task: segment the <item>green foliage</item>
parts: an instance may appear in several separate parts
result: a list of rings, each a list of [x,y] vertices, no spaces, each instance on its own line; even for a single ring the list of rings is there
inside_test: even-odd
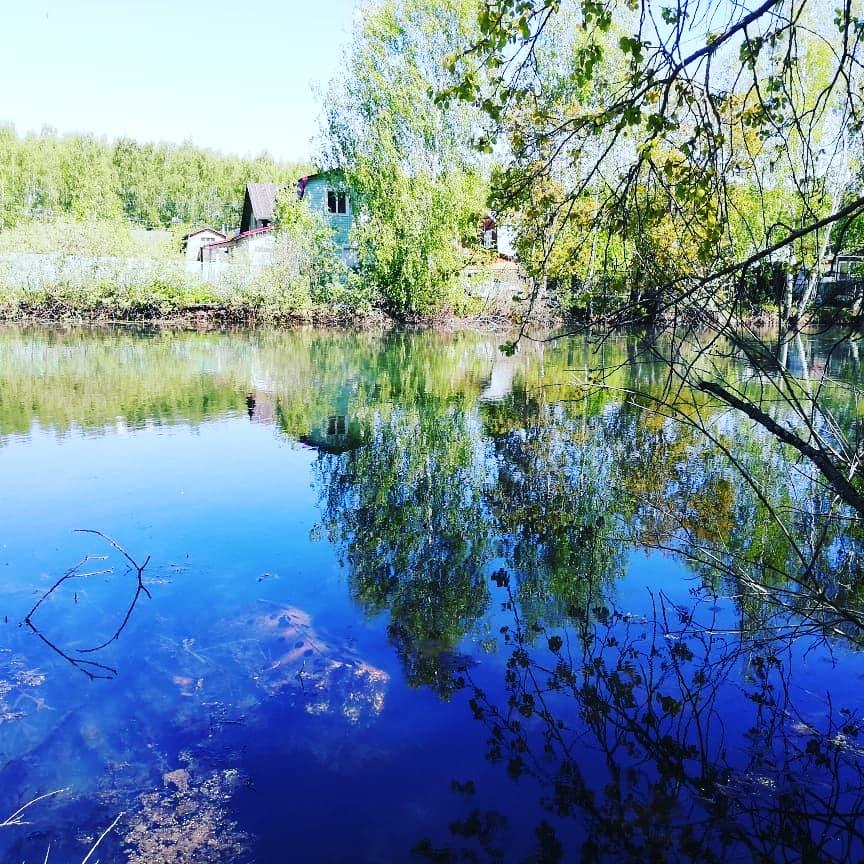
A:
[[[108,219],[97,218],[84,221],[75,221],[68,219],[45,221],[28,219],[19,221],[16,225],[0,232],[0,253],[32,253],[90,257],[107,256],[142,257],[161,259],[176,258],[181,238],[174,232],[145,232],[133,229],[132,225],[121,218]]]
[[[246,183],[260,181],[292,184],[306,166],[278,163],[266,154],[250,159],[227,156],[188,144],[143,144],[124,138],[112,143],[91,135],[59,136],[49,129],[19,137],[9,125],[0,127],[0,227],[8,227],[29,219],[114,219],[122,216],[131,222],[148,227],[205,224],[235,226],[239,221]]]
[[[324,162],[344,169],[349,177],[357,217],[354,229],[361,278],[379,293],[386,311],[400,317],[428,314],[458,303],[465,292],[458,279],[467,261],[464,246],[475,238],[486,195],[482,163],[469,145],[476,127],[476,112],[462,106],[444,112],[432,97],[446,79],[439,59],[474,31],[477,8],[473,0],[454,0],[433,4],[426,0],[388,0],[363,12],[343,78],[333,84],[327,98]]]
[[[77,272],[44,284],[31,285],[0,282],[0,320],[103,321],[123,321],[188,320],[230,323],[282,323],[311,321],[330,323],[371,314],[371,305],[361,285],[336,281],[310,294],[308,281],[297,277],[291,262],[287,264],[278,258],[275,264],[255,274],[254,278],[229,279],[215,284],[199,280],[174,267],[139,272],[123,269],[92,275]]]
[[[794,0],[787,15],[777,4],[763,5],[744,23],[746,12],[715,0],[697,14],[691,0],[661,10],[663,27],[649,26],[637,3],[587,0],[496,0],[479,13],[477,34],[448,55],[447,66],[457,80],[439,91],[440,102],[468,101],[486,114],[488,134],[506,138],[506,169],[495,178],[499,208],[511,208],[519,232],[519,251],[537,279],[549,279],[565,306],[588,307],[599,291],[623,321],[653,324],[658,312],[675,296],[678,316],[720,315],[739,300],[734,273],[748,270],[753,259],[816,272],[826,251],[829,231],[820,221],[850,202],[864,208],[861,186],[860,48],[851,48],[857,24],[850,8],[839,11],[835,27],[813,2]],[[787,309],[793,322],[813,299],[814,281],[793,309]],[[717,279],[707,292],[677,292]],[[704,32],[703,14],[712,20],[713,32]]]
[[[356,167],[354,176],[357,192],[368,215],[354,230],[359,249],[360,273],[365,281],[377,288],[383,299],[385,309],[400,318],[433,313],[445,308],[454,308],[465,302],[464,287],[460,280],[468,260],[459,240],[471,236],[471,228],[478,224],[483,185],[477,175],[455,172],[437,177],[422,174],[410,177],[395,167],[388,171],[375,169],[361,160]]]
[[[292,290],[304,298],[304,302],[310,307],[316,304],[329,306],[336,313],[340,311],[371,312],[371,299],[365,286],[350,277],[331,228],[323,215],[310,209],[305,203],[289,192],[278,197],[275,217],[277,226],[275,237],[276,246],[273,264],[266,271],[264,280],[279,286],[292,286]]]

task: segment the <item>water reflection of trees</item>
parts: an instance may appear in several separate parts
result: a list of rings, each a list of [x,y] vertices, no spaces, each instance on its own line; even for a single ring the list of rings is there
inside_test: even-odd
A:
[[[507,399],[472,410],[425,404],[377,412],[369,445],[354,453],[318,461],[328,535],[342,552],[356,597],[370,613],[388,612],[390,633],[413,683],[432,683],[441,692],[470,689],[473,714],[489,731],[488,754],[513,780],[529,774],[540,786],[548,820],[537,826],[538,860],[559,860],[563,848],[554,835],[571,816],[577,821],[582,860],[823,860],[843,861],[864,848],[859,818],[864,802],[856,706],[825,703],[815,708],[796,680],[796,664],[807,649],[824,654],[857,648],[861,641],[861,536],[819,478],[755,428],[734,423],[694,395],[685,393],[674,415],[620,394],[636,375],[650,380],[651,369],[623,366],[618,388],[551,393],[518,385]],[[677,607],[661,594],[644,620],[615,611],[615,587],[633,550],[670,556],[693,572],[692,607]],[[507,653],[502,690],[488,686],[453,652],[496,606],[489,603],[495,589],[507,592],[501,607],[513,620],[499,629]],[[467,851],[494,859],[504,815],[475,812],[448,839],[431,837],[417,849],[438,861],[462,860]],[[686,423],[687,412],[700,412],[700,424]]]
[[[389,635],[402,658],[410,682],[432,684],[444,693],[449,687],[450,652],[485,609],[488,595],[482,569],[489,552],[489,537],[480,502],[482,482],[474,452],[479,440],[468,415],[457,407],[435,405],[412,411],[397,409],[373,422],[367,445],[340,457],[322,457],[317,466],[326,476],[325,526],[332,540],[338,544],[350,569],[351,590],[359,604],[371,614],[390,611]]]
[[[484,429],[490,440],[489,463],[491,467],[483,497],[487,523],[495,536],[497,552],[514,576],[516,598],[523,613],[548,624],[567,619],[568,610],[584,600],[587,592],[624,574],[623,546],[615,539],[617,496],[612,483],[610,458],[602,448],[586,446],[594,433],[586,413],[570,416],[561,407],[544,405],[519,388],[508,401],[483,407]]]
[[[562,843],[549,843],[548,834],[575,817],[580,825],[574,843],[582,861],[753,860],[854,861],[864,847],[864,777],[861,772],[860,719],[849,706],[828,704],[802,706],[791,678],[797,648],[790,634],[744,640],[717,627],[711,613],[698,605],[681,609],[659,595],[654,616],[635,618],[598,605],[570,628],[538,632],[515,613],[504,637],[508,650],[503,693],[492,693],[475,682],[467,668],[457,678],[469,691],[473,717],[488,729],[487,758],[502,765],[512,780],[530,776],[538,785],[543,809],[547,852],[532,860],[562,861]],[[428,838],[418,847],[435,861],[460,861],[467,847],[459,837]]]
[[[658,551],[681,558],[711,591],[724,585],[755,622],[766,604],[778,604],[828,628],[861,623],[853,608],[861,590],[861,539],[824,488],[771,442],[741,428],[717,429],[727,449],[734,449],[736,467],[696,429],[640,404],[584,398],[558,404],[518,386],[507,400],[473,409],[433,400],[377,410],[367,445],[353,453],[318,461],[328,534],[342,551],[357,598],[369,612],[390,611],[391,627],[411,633],[417,608],[425,608],[416,645],[453,647],[483,614],[487,598],[482,576],[505,564],[522,612],[548,625],[562,621],[587,590],[613,584],[624,574],[627,549]],[[431,623],[439,614],[447,626]]]
[[[835,704],[815,710],[796,684],[796,663],[807,647],[824,655],[861,642],[861,533],[821,480],[774,441],[711,404],[704,394],[682,393],[674,403],[649,398],[666,390],[661,366],[644,361],[630,343],[604,345],[602,382],[577,372],[593,364],[586,347],[573,342],[550,348],[539,365],[519,365],[510,394],[496,402],[478,404],[495,341],[355,337],[311,334],[121,338],[122,364],[110,339],[95,347],[81,335],[23,338],[5,349],[1,432],[26,431],[33,420],[65,430],[73,421],[98,427],[111,417],[194,421],[228,410],[242,412],[251,379],[271,398],[280,432],[297,439],[334,414],[358,425],[360,446],[340,453],[323,451],[316,462],[326,530],[344,558],[355,599],[370,614],[387,613],[389,633],[411,681],[451,698],[461,687],[470,692],[475,717],[489,729],[489,755],[511,775],[539,782],[547,819],[537,826],[538,859],[556,860],[567,821],[578,822],[585,859],[636,860],[725,857],[842,860],[860,849],[861,782],[855,706]],[[616,611],[615,591],[633,549],[675,557],[693,573],[693,608],[678,609],[662,596],[645,620]],[[492,688],[460,653],[466,636],[492,633],[505,653],[503,680]],[[860,407],[841,386],[821,401],[846,434],[858,434]],[[502,817],[488,814],[457,823],[456,838],[481,838],[484,851],[494,854]],[[837,375],[860,376],[857,357],[839,350],[826,360]],[[427,847],[445,861],[462,853],[459,844],[434,836]]]

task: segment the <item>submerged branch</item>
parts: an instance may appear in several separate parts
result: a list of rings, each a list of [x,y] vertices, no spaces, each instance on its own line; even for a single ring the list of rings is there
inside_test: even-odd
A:
[[[58,789],[53,791],[39,796],[29,801],[7,817],[0,824],[0,828],[16,826],[24,826],[30,824],[22,819],[22,816],[34,805],[44,800],[69,791],[69,787]]]
[[[22,624],[27,626],[45,645],[92,680],[99,679],[113,679],[117,674],[117,668],[96,661],[73,656],[45,635],[34,621],[34,615],[51,595],[69,580],[113,573],[113,567],[85,573],[77,572],[89,560],[105,560],[107,556],[85,556],[81,561],[69,570],[48,589],[41,596],[24,618]],[[152,595],[143,582],[143,573],[150,561],[149,554],[141,565],[115,540],[95,529],[76,529],[76,533],[94,534],[102,539],[121,554],[131,564],[136,576],[136,589],[131,602],[121,622],[110,638],[97,646],[76,650],[80,654],[89,654],[102,650],[118,639],[127,626],[142,594],[152,600]]]

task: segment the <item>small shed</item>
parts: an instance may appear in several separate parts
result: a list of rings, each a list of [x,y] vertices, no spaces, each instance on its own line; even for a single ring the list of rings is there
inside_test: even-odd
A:
[[[491,251],[498,252],[498,228],[497,223],[494,217],[490,215],[486,215],[481,221],[478,233],[478,238],[482,248]]]
[[[205,246],[223,241],[227,238],[223,232],[205,226],[197,229],[185,235],[182,239],[182,250],[187,260],[196,261],[201,259],[201,249]]]
[[[278,187],[276,183],[247,183],[239,231],[241,235],[258,229],[271,227],[273,223]]]
[[[478,228],[478,239],[480,247],[492,253],[497,253],[499,257],[511,261],[515,256],[514,249],[514,239],[511,229],[505,225],[501,225],[493,214],[487,214],[480,222]]]
[[[306,201],[309,207],[322,214],[334,232],[336,242],[344,254],[349,248],[350,234],[353,218],[353,204],[344,173],[338,169],[328,171],[324,171],[301,178],[297,185],[297,194],[299,199]]]

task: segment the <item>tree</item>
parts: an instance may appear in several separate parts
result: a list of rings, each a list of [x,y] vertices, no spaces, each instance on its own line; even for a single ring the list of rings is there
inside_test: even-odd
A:
[[[433,4],[428,0],[386,0],[380,5],[365,8],[348,56],[345,75],[330,86],[324,120],[322,164],[347,171],[358,215],[354,230],[362,276],[380,291],[386,311],[403,318],[433,312],[460,300],[459,276],[465,266],[464,242],[473,238],[484,211],[486,195],[482,160],[470,146],[477,122],[478,112],[464,105],[445,111],[435,104],[433,93],[453,79],[441,68],[440,57],[477,33],[475,0],[451,0]]]
[[[0,225],[12,226],[31,218],[125,220],[148,227],[193,226],[201,223],[231,226],[238,224],[246,183],[254,180],[293,185],[299,175],[307,170],[306,166],[278,163],[265,154],[253,159],[231,157],[183,143],[179,145],[142,143],[124,137],[112,143],[89,135],[58,136],[55,131],[47,128],[37,135],[18,136],[11,127],[0,127]]]
[[[645,397],[669,416],[712,436],[703,408],[684,414],[672,397],[690,386],[761,427],[814,467],[833,496],[832,508],[864,519],[863,449],[856,427],[837,424],[825,397],[829,388],[794,375],[786,361],[800,325],[814,310],[821,262],[830,245],[832,228],[864,213],[864,192],[858,180],[864,122],[861,65],[864,24],[861,3],[848,0],[829,18],[815,0],[766,0],[741,4],[684,0],[658,9],[646,0],[491,0],[478,14],[479,37],[466,42],[446,60],[459,81],[439,92],[439,101],[466,100],[486,113],[488,138],[506,142],[508,157],[497,195],[520,211],[530,204],[522,245],[533,249],[534,304],[566,249],[573,275],[588,282],[588,293],[602,293],[605,305],[594,338],[637,327],[648,336],[640,350],[667,369],[666,390]],[[782,334],[768,338],[750,326],[751,296],[757,269],[768,265],[785,274],[785,286],[776,297]],[[749,382],[730,375],[730,358],[744,359],[755,375]],[[558,78],[567,86],[545,86]]]
[[[588,199],[594,206],[593,231],[631,243],[655,226],[672,228],[675,239],[690,239],[697,253],[682,282],[673,272],[667,291],[677,303],[703,301],[698,285],[718,282],[784,250],[815,266],[825,246],[826,226],[864,207],[864,199],[844,200],[850,184],[849,161],[860,156],[859,53],[861,26],[849,2],[830,23],[811,0],[772,0],[752,9],[712,1],[707,10],[689,0],[656,12],[646,3],[588,0],[573,3],[504,1],[488,4],[478,19],[481,37],[448,58],[453,71],[473,63],[458,83],[438,95],[473,100],[490,118],[489,134],[506,137],[511,153],[507,192],[526,192],[552,177],[560,183],[560,194],[548,202],[551,241],[567,228],[575,207]],[[756,191],[764,205],[750,218],[737,201],[743,190]],[[775,221],[767,200],[778,189],[784,194],[785,221]],[[729,236],[734,222],[741,222],[737,237]]]

